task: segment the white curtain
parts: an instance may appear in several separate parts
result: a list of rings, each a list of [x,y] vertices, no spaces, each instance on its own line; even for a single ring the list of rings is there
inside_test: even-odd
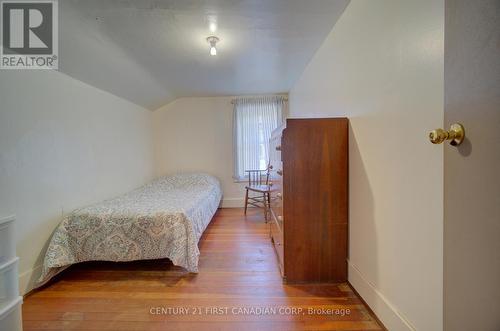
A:
[[[281,96],[265,96],[263,97],[240,98],[233,100],[234,106],[234,124],[233,128],[234,132],[234,179],[241,179],[245,178],[245,170],[250,170],[265,169],[269,159],[269,141],[272,131],[282,124],[285,99]]]

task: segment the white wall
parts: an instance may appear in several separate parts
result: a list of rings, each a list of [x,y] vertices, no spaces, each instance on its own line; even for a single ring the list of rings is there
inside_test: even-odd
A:
[[[244,189],[245,183],[235,183],[232,177],[233,173],[232,113],[233,109],[231,102],[232,97],[201,97],[197,98],[180,98],[153,112],[156,174],[158,176],[180,172],[205,172],[215,176],[220,179],[223,189],[223,207],[239,207],[243,205]]]
[[[17,253],[20,257],[20,280],[21,292],[26,292],[37,277],[50,236],[64,214],[76,208],[109,198],[137,187],[152,179],[153,173],[152,132],[151,112],[131,103],[54,71],[4,71],[0,71],[0,216],[15,214],[17,218]]]
[[[443,75],[444,1],[430,0],[421,1],[405,0],[352,0],[347,8],[290,93],[290,117],[323,117],[346,116],[350,117],[350,203],[349,280],[391,331],[415,329],[430,331],[442,329],[443,225],[443,147],[430,145],[426,133],[430,129],[443,126]]]

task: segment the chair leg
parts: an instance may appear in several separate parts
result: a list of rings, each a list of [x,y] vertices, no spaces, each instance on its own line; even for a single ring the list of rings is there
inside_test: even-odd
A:
[[[246,216],[247,211],[248,201],[248,188],[246,191],[245,198],[245,202],[244,213]]]
[[[268,209],[268,214],[269,214],[268,216],[270,220],[271,218],[271,197],[270,192],[267,193]]]
[[[268,201],[268,195],[269,194],[265,193],[263,195],[264,208],[264,212],[265,222],[266,223],[268,222],[268,218],[269,208],[270,207]]]

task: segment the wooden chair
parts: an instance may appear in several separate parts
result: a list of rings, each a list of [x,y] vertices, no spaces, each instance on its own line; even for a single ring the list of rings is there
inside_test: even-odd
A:
[[[269,217],[270,209],[271,197],[271,193],[270,195],[272,185],[269,180],[270,171],[273,167],[269,165],[267,169],[263,170],[246,170],[249,179],[248,184],[245,188],[246,189],[245,200],[245,207],[244,212],[246,216],[246,214],[248,205],[251,205],[255,207],[264,209],[264,215],[266,223],[267,223]],[[257,194],[253,196],[249,196],[249,192],[253,192]]]

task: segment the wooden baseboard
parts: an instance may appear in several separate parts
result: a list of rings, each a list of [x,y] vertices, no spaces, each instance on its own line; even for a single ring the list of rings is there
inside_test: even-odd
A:
[[[358,268],[348,260],[348,280],[353,288],[370,308],[384,326],[389,330],[393,330],[416,331],[416,329],[392,303],[370,282],[362,274]]]
[[[33,290],[35,283],[35,281],[38,277],[40,275],[42,266],[40,265],[29,270],[19,274],[19,287],[20,295],[24,296]]]

